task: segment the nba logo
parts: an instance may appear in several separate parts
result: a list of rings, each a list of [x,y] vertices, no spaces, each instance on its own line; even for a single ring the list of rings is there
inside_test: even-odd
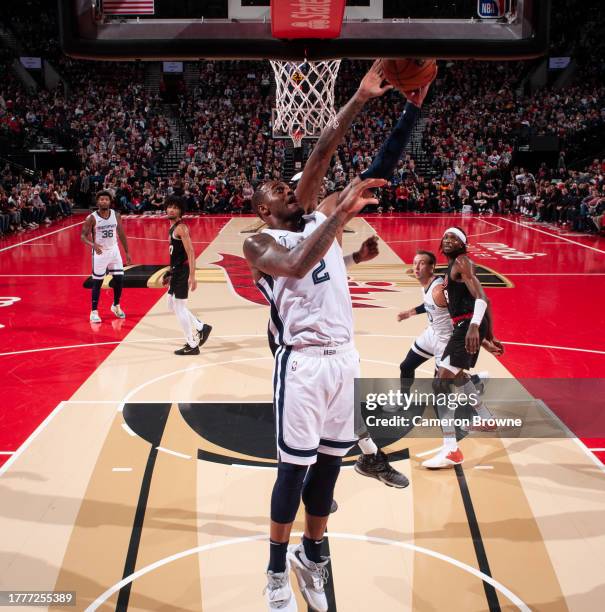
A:
[[[478,0],[477,10],[479,18],[499,18],[505,16],[505,8],[506,0]]]

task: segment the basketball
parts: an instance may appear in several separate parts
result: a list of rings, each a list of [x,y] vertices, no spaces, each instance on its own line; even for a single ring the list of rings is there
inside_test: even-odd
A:
[[[384,72],[385,79],[398,90],[403,91],[411,91],[424,86],[431,82],[437,73],[437,68],[436,61],[432,59],[382,59],[382,65]]]

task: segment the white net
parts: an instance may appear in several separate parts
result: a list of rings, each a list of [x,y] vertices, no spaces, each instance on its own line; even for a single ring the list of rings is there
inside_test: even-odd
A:
[[[302,142],[305,135],[304,131],[300,129],[295,129],[290,135],[294,145],[294,148],[299,148],[302,146]]]
[[[334,108],[334,87],[341,60],[311,61],[297,62],[270,60],[276,78],[276,109],[274,129],[289,134],[296,146],[300,146],[303,137],[317,137],[326,125],[336,124],[336,116]]]

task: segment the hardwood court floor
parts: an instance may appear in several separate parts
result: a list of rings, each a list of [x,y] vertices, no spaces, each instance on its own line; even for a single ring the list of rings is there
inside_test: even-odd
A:
[[[215,327],[200,357],[184,359],[171,354],[182,342],[175,317],[170,314],[154,281],[167,258],[166,219],[126,219],[135,268],[131,269],[122,301],[129,318],[120,326],[109,314],[110,292],[102,292],[102,326],[92,329],[87,320],[89,292],[81,288],[89,273],[87,256],[80,242],[78,218],[28,243],[0,244],[1,281],[7,306],[0,309],[4,403],[0,448],[8,459],[0,471],[0,589],[77,590],[77,609],[262,611],[268,503],[274,476],[271,428],[271,357],[266,344],[267,308],[249,279],[241,258],[242,231],[254,223],[252,218],[191,219],[201,284],[189,300],[193,310]],[[349,459],[336,488],[339,511],[331,518],[329,536],[333,577],[328,586],[334,610],[455,610],[599,610],[605,598],[601,567],[605,552],[605,473],[596,453],[572,439],[496,439],[479,437],[462,442],[467,462],[458,471],[426,472],[419,463],[440,441],[428,438],[380,440],[412,483],[406,490],[394,490],[355,474]],[[500,361],[482,353],[478,367],[499,378],[604,377],[605,350],[580,296],[603,303],[604,242],[510,219],[387,216],[355,220],[344,239],[347,253],[375,230],[382,239],[380,258],[352,271],[351,290],[355,305],[356,338],[365,377],[397,377],[399,362],[426,321],[420,316],[398,325],[395,312],[418,304],[420,290],[405,272],[417,247],[437,249],[439,237],[448,224],[460,224],[473,237],[473,256],[483,267],[493,303],[498,336],[506,342],[507,353]],[[588,446],[605,448],[596,434]],[[432,364],[427,364],[421,375],[431,376]]]

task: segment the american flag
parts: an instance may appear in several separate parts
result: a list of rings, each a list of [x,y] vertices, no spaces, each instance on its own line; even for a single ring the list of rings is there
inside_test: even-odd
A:
[[[117,15],[121,14],[126,15],[139,15],[143,14],[150,15],[154,15],[154,0],[103,0],[102,8],[105,14]]]

